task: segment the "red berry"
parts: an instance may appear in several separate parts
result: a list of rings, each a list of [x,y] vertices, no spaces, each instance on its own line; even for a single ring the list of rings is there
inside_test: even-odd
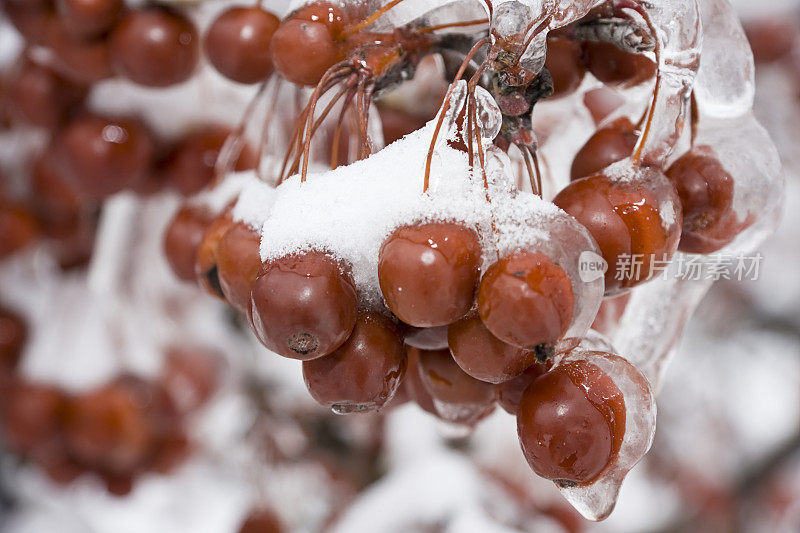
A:
[[[223,12],[211,25],[205,38],[205,52],[210,62],[221,74],[234,81],[247,84],[254,83],[267,79],[273,72],[271,45],[272,38],[280,23],[280,19],[268,11],[257,7],[233,7]]]
[[[601,173],[571,183],[557,195],[553,202],[585,226],[597,243],[608,266],[605,277],[606,295],[612,295],[650,279],[660,271],[659,265],[669,260],[677,247],[680,236],[681,217],[678,205],[672,219],[665,224],[661,216],[659,198],[642,184],[632,181],[620,180],[614,181]],[[632,265],[624,266],[625,257],[630,260]]]
[[[71,453],[79,460],[89,466],[115,473],[129,473],[141,468],[152,452],[155,441],[155,435],[148,416],[148,408],[152,403],[151,393],[146,386],[136,381],[118,380],[101,388],[75,396],[69,404],[65,427],[65,435]]]
[[[587,141],[575,156],[571,169],[571,181],[595,174],[613,163],[620,161],[631,156],[638,138],[634,126],[628,118],[622,117],[597,130]]]
[[[536,474],[547,479],[569,484],[592,482],[617,456],[625,433],[626,413],[624,399],[620,391],[609,376],[593,364],[583,361],[575,361],[558,366],[535,380],[524,393],[517,416],[518,432],[524,455]]]
[[[1,0],[0,6],[9,20],[30,45],[46,45],[48,29],[56,17],[50,1],[44,0]]]
[[[105,79],[113,77],[114,73],[111,67],[111,60],[108,40],[104,39],[88,41],[74,37],[63,23],[57,21],[48,25],[47,44],[54,57],[53,68],[69,79],[82,84],[90,84]]]
[[[86,90],[65,79],[49,68],[25,61],[9,82],[9,102],[12,112],[21,119],[35,126],[54,130],[63,123],[72,108],[84,98]]]
[[[206,207],[197,205],[189,205],[180,209],[175,215],[166,228],[164,239],[164,253],[173,272],[180,280],[193,282],[196,280],[195,269],[198,249],[206,229],[214,217]]]
[[[168,395],[171,402],[179,412],[183,413],[193,411],[207,402],[211,397],[221,381],[220,374],[222,363],[222,357],[216,352],[202,347],[186,346],[173,346],[168,349],[165,355],[165,365],[160,382],[160,385]]]
[[[170,153],[165,164],[165,179],[182,194],[188,196],[198,193],[212,183],[219,154],[228,137],[232,134],[232,130],[226,127],[217,125],[208,125],[185,136]],[[235,171],[255,169],[257,156],[249,145],[245,145],[235,164]]]
[[[569,39],[554,37],[547,37],[547,52],[545,66],[552,77],[554,91],[550,98],[557,98],[573,93],[580,85],[586,73],[586,68],[583,63],[581,45]]]
[[[31,244],[35,239],[38,233],[38,229],[37,222],[32,212],[24,205],[13,203],[4,203],[0,205],[0,259],[3,259],[16,252],[21,250]]]
[[[130,12],[122,17],[112,33],[110,40],[112,62],[117,73],[140,85],[155,87],[165,87],[183,82],[189,79],[196,69],[199,59],[199,39],[196,28],[190,20],[174,11],[160,7],[153,7]]]
[[[351,334],[357,318],[357,297],[354,283],[349,273],[343,271],[339,263],[325,253],[313,251],[306,253],[287,256],[267,262],[252,291],[251,298],[251,319],[257,336],[267,348],[286,357],[303,360],[310,360],[330,354],[344,343]]]
[[[345,17],[342,11],[331,3],[319,2],[304,7],[293,13],[283,21],[272,37],[272,60],[276,69],[290,82],[300,85],[315,86],[330,67],[344,58],[344,48],[340,39],[344,27]]]
[[[512,379],[520,374],[533,364],[536,359],[536,352],[507,344],[496,337],[488,330],[477,313],[473,313],[449,326],[448,331],[449,348],[456,363],[468,374],[477,379],[492,383],[501,383]]]
[[[433,398],[426,388],[423,382],[420,374],[419,359],[420,354],[426,350],[419,349],[411,346],[406,346],[407,360],[408,364],[403,386],[408,395],[420,408],[429,413],[438,416],[438,413]]]
[[[52,442],[58,438],[59,427],[64,405],[64,395],[54,387],[22,381],[14,381],[6,393],[1,407],[3,434],[4,439],[14,451],[24,454],[34,454],[39,450],[50,446]]]
[[[800,31],[796,22],[793,17],[781,18],[776,17],[762,20],[752,20],[746,23],[744,28],[751,47],[756,64],[767,64],[781,60],[789,56],[794,48]]]
[[[110,30],[124,7],[124,0],[57,0],[57,6],[59,14],[67,30],[77,38],[84,39],[89,39],[98,37]]]
[[[369,312],[360,314],[350,337],[344,344],[327,356],[303,363],[303,375],[307,388],[317,402],[340,413],[356,412],[380,409],[393,397],[402,380],[406,367],[406,354],[399,331],[392,321],[376,313]]]
[[[607,87],[600,87],[586,92],[583,99],[584,104],[590,113],[595,124],[598,125],[613,112],[622,106],[625,102],[624,98],[616,91]]]
[[[519,410],[519,406],[522,399],[523,394],[534,380],[548,371],[553,366],[549,363],[534,363],[520,375],[510,380],[498,385],[498,402],[503,409],[508,413],[516,416]]]
[[[220,242],[225,234],[234,224],[229,210],[219,215],[209,224],[204,233],[196,254],[195,267],[195,275],[200,286],[208,293],[219,298],[224,299],[218,272],[218,254]]]
[[[494,385],[475,379],[464,372],[456,363],[448,350],[427,351],[417,350],[420,380],[424,388],[431,397],[438,416],[448,421],[461,424],[472,425],[489,414],[494,409],[496,397],[496,390]]]
[[[77,118],[68,124],[56,139],[54,149],[59,162],[63,167],[64,175],[70,179],[83,194],[93,199],[101,199],[130,187],[144,180],[150,170],[153,159],[154,145],[150,132],[139,120],[121,117],[117,118],[87,115]]]
[[[736,220],[736,215],[733,208],[734,188],[734,181],[717,157],[712,148],[705,146],[698,146],[685,154],[673,163],[666,173],[677,189],[683,209],[683,227],[679,247],[682,251],[696,253],[712,253],[730,243],[743,228]]]
[[[471,308],[479,275],[481,252],[478,236],[474,231],[454,223],[437,222],[403,227],[395,231],[384,243],[380,252],[378,267],[380,286],[388,308],[402,321],[413,326],[426,327],[447,325],[463,317]]]
[[[249,305],[251,292],[261,270],[262,265],[260,254],[260,233],[244,223],[239,222],[232,225],[220,241],[217,253],[217,261],[218,275],[223,294],[229,303],[246,314]]]
[[[541,345],[547,345],[556,341],[566,333],[572,321],[574,305],[574,295],[570,278],[565,271],[540,252],[519,251],[496,262],[489,268],[481,281],[478,296],[478,308],[481,319],[489,331],[500,340],[516,346],[531,350]]]
[[[378,105],[385,144],[388,145],[405,136],[424,127],[428,120],[434,117],[422,117],[413,115],[408,112],[394,108],[388,105]]]
[[[655,74],[657,67],[654,61],[642,54],[627,53],[611,43],[596,41],[586,41],[584,45],[584,60],[589,71],[600,81],[608,85],[623,87],[632,87],[651,79]]]

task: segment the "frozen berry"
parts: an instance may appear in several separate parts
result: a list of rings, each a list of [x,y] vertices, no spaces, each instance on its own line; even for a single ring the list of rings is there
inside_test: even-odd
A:
[[[406,356],[401,337],[397,328],[392,321],[376,313],[368,312],[360,315],[350,337],[343,345],[327,356],[303,363],[303,375],[307,388],[317,402],[340,413],[357,412],[381,408],[393,397],[403,377],[406,367]]]
[[[351,334],[357,318],[357,303],[356,290],[351,277],[333,257],[321,252],[314,251],[306,253],[291,255],[267,262],[252,291],[251,298],[251,320],[257,335],[267,348],[286,357],[303,360],[311,360],[329,354],[342,345]]]
[[[481,319],[489,331],[500,340],[532,351],[540,345],[553,343],[564,335],[572,322],[574,303],[574,296],[570,278],[565,271],[544,254],[538,252],[520,251],[499,260],[489,268],[481,281],[478,296],[478,308]]]
[[[426,327],[447,325],[463,317],[472,306],[479,275],[481,252],[478,236],[474,231],[456,223],[437,222],[402,227],[397,230],[384,242],[379,255],[378,274],[381,289],[389,309],[402,321],[413,326]]]

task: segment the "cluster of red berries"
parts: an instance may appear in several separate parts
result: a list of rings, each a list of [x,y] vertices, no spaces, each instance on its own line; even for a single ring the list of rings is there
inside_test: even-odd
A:
[[[625,434],[625,403],[611,376],[593,364],[579,361],[553,366],[554,346],[568,331],[575,314],[576,299],[571,276],[545,253],[522,249],[501,257],[482,272],[483,258],[478,232],[466,226],[448,221],[426,222],[398,227],[381,246],[377,274],[386,309],[364,308],[348,265],[322,250],[298,253],[261,263],[259,230],[233,219],[230,207],[219,214],[200,204],[189,204],[177,213],[165,235],[165,251],[174,271],[183,279],[197,281],[205,290],[228,301],[248,317],[256,335],[267,348],[283,356],[303,361],[304,379],[311,395],[321,404],[343,413],[377,410],[408,397],[440,419],[470,427],[490,413],[498,402],[517,418],[524,451],[537,474],[570,483],[589,483],[614,462]],[[661,173],[647,170],[647,179],[629,182],[601,176],[581,182],[581,190],[562,193],[556,203],[587,225],[610,265],[623,253],[649,254],[668,258],[676,250],[680,234],[680,210],[675,192]],[[272,62],[287,79],[302,84],[316,84],[330,67],[348,55],[345,19],[338,9],[322,3],[309,5],[286,18],[272,35]],[[656,66],[651,60],[598,43],[576,44],[557,37],[550,40],[553,54],[574,57],[572,64],[549,57],[558,93],[573,91],[587,71],[614,86],[632,86],[652,77]],[[217,43],[255,14],[246,15],[237,8],[220,16],[208,36],[219,34]],[[244,66],[239,72],[224,58],[213,63],[219,71],[245,82]],[[609,283],[608,294],[621,292],[653,276],[653,268],[625,285]],[[678,214],[668,227],[660,213],[664,200],[673,201]],[[297,56],[283,62],[291,54],[277,43],[290,31],[298,34],[293,41]],[[271,73],[265,58],[261,68],[248,81],[263,80]],[[632,154],[632,146],[596,169]],[[331,54],[301,54],[305,46]],[[576,423],[585,433],[575,434]]]
[[[162,6],[148,7],[132,10],[127,9],[123,0],[33,0],[3,0],[2,5],[11,21],[30,44],[45,47],[52,55],[52,67],[68,77],[88,84],[118,75],[144,86],[163,87],[183,82],[192,76],[199,62],[200,53],[199,38],[194,24],[179,12]]]
[[[376,275],[385,307],[364,303],[349,265],[332,251],[314,249],[261,261],[261,229],[234,218],[232,203],[220,211],[194,200],[177,211],[164,236],[164,253],[177,276],[224,300],[246,316],[260,342],[278,355],[302,361],[305,384],[316,401],[340,413],[378,410],[410,398],[427,411],[448,422],[470,427],[493,411],[497,403],[516,417],[523,450],[534,471],[565,486],[591,483],[615,464],[624,449],[630,404],[612,371],[598,362],[612,355],[594,352],[590,358],[556,358],[557,347],[579,314],[578,280],[555,258],[536,248],[518,248],[489,261],[477,230],[458,221],[427,219],[393,228],[380,247]],[[51,51],[45,64],[22,59],[6,86],[9,116],[51,132],[51,148],[34,164],[31,185],[53,230],[78,227],[104,198],[126,189],[148,195],[168,185],[185,195],[196,194],[215,182],[215,161],[230,130],[210,125],[173,144],[161,143],[141,120],[130,117],[101,117],[83,111],[88,84],[116,75],[143,86],[164,87],[186,81],[196,69],[202,48],[211,65],[226,78],[244,84],[262,83],[276,73],[295,85],[317,86],[306,110],[298,114],[295,135],[283,165],[289,174],[298,169],[302,152],[307,162],[311,137],[340,97],[343,117],[349,103],[358,102],[361,134],[365,137],[371,96],[410,77],[422,57],[445,50],[465,57],[460,73],[489,40],[445,41],[437,31],[460,23],[427,28],[416,23],[378,34],[368,28],[398,1],[370,13],[367,3],[343,6],[329,2],[309,2],[281,20],[260,5],[228,8],[216,17],[201,40],[194,24],[179,11],[164,7],[126,8],[121,0],[2,0],[3,7],[29,43]],[[735,182],[710,145],[695,145],[671,164],[654,164],[642,156],[656,105],[657,92],[638,124],[626,117],[604,121],[575,156],[569,182],[552,201],[586,228],[606,262],[605,295],[618,296],[654,277],[677,251],[707,254],[724,248],[754,221],[734,209]],[[588,73],[608,88],[625,89],[653,79],[659,66],[646,54],[626,52],[617,43],[575,37],[599,18],[613,16],[610,4],[549,35],[545,65],[552,87],[514,62],[509,49],[500,54],[520,76],[496,76],[488,83],[479,79],[499,53],[494,48],[467,87],[492,83],[514,106],[499,105],[504,123],[498,148],[533,137],[533,130],[515,137],[507,131],[523,126],[538,98],[565,96],[579,88]],[[175,436],[148,425],[118,397],[137,393],[144,386],[126,378],[96,393],[113,412],[74,414],[86,402],[45,391],[35,405],[53,415],[54,427],[31,429],[38,437],[63,443],[58,452],[114,481],[121,472],[153,468],[157,448],[166,447]],[[0,195],[0,247],[0,258],[24,246],[37,232],[38,219]],[[471,127],[478,122],[464,107],[459,117],[464,142],[450,144],[474,159]],[[120,420],[125,435],[106,435],[91,417]],[[315,103],[338,83],[342,89],[315,123]],[[257,167],[256,154],[245,146],[236,164],[237,171]],[[618,268],[624,257],[640,257],[641,266],[620,277]],[[21,452],[35,458],[36,442],[22,438]],[[167,401],[155,419],[171,421]],[[85,428],[74,430],[69,425],[86,416]],[[605,103],[598,102],[596,117],[606,117]],[[407,121],[412,129],[434,116]]]
[[[169,472],[189,455],[191,446],[185,427],[186,417],[209,399],[216,388],[218,355],[203,349],[178,347],[167,350],[164,372],[156,380],[150,381],[129,375],[124,375],[100,387],[80,393],[71,393],[53,385],[34,382],[20,376],[16,371],[26,336],[26,327],[23,318],[3,309],[0,313],[0,353],[2,357],[0,425],[5,443],[11,451],[38,465],[54,482],[66,484],[87,473],[98,476],[112,494],[123,495],[129,493],[137,476],[145,472]]]

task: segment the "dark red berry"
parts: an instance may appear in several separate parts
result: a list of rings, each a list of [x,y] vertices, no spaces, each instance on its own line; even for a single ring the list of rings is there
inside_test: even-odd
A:
[[[591,482],[614,461],[620,449],[625,432],[626,411],[623,395],[609,376],[593,364],[583,361],[575,361],[558,366],[535,380],[524,393],[517,416],[518,432],[524,455],[536,474],[547,479],[570,484]]]
[[[477,379],[492,383],[501,383],[512,379],[520,374],[533,364],[536,359],[536,354],[533,350],[529,350],[508,344],[495,337],[486,327],[477,313],[473,313],[449,326],[448,331],[449,348],[456,363],[468,374]]]
[[[287,256],[265,263],[263,271],[254,285],[251,296],[251,318],[256,334],[266,347],[282,356],[303,360],[311,360],[331,353],[345,342],[350,335],[357,320],[357,299],[355,287],[350,275],[331,257],[325,253],[313,251],[306,253]]]
[[[360,314],[352,333],[344,344],[327,356],[303,363],[303,375],[307,388],[317,402],[340,413],[356,412],[380,409],[393,397],[401,382],[406,368],[406,356],[401,337],[397,328],[391,320],[376,313],[368,312]]]
[[[540,345],[553,343],[564,335],[572,322],[574,306],[574,297],[571,280],[565,271],[541,252],[519,251],[496,262],[488,269],[481,282],[478,294],[478,308],[481,319],[489,331],[500,340],[522,348],[532,350]]]
[[[205,53],[212,65],[222,74],[233,81],[249,84],[267,79],[273,71],[271,44],[273,35],[280,24],[280,19],[270,12],[258,6],[252,7],[233,7],[223,12],[211,25],[205,38]]]
[[[132,11],[123,16],[113,30],[110,40],[112,62],[116,72],[137,84],[154,87],[165,87],[183,82],[189,79],[196,69],[199,59],[199,39],[196,28],[190,20],[174,11],[159,7],[154,7]]]
[[[382,292],[388,307],[402,322],[419,327],[427,327],[447,325],[463,317],[472,306],[479,275],[481,252],[478,236],[474,231],[454,223],[437,222],[403,227],[395,231],[384,243],[380,252],[378,267],[378,275]]]

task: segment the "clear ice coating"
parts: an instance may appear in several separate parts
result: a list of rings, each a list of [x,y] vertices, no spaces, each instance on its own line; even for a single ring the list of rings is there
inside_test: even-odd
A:
[[[572,486],[557,486],[562,494],[573,507],[586,518],[597,521],[608,517],[615,507],[621,485],[628,473],[647,452],[652,444],[656,427],[656,403],[648,380],[627,360],[620,356],[610,353],[584,350],[579,348],[568,354],[558,364],[576,361],[586,361],[598,367],[609,376],[623,395],[626,414],[625,434],[618,455],[595,480],[587,484]]]
[[[753,104],[755,91],[753,55],[738,16],[728,0],[700,0],[701,16],[703,23],[703,36],[701,60],[694,87],[694,91],[701,113],[715,117],[732,117],[741,115],[750,110]]]
[[[774,229],[776,217],[780,212],[784,188],[784,178],[780,159],[776,148],[768,134],[750,112],[739,117],[720,119],[703,118],[700,123],[696,142],[696,146],[708,146],[713,150],[722,165],[732,178],[734,183],[733,208],[740,223],[747,227],[730,243],[718,253],[732,255],[753,251]]]
[[[621,10],[633,20],[650,27],[656,42],[655,51],[658,69],[653,99],[645,127],[648,135],[641,135],[635,151],[641,151],[643,164],[662,166],[672,152],[682,132],[691,92],[699,65],[702,36],[699,8],[695,0],[678,2],[636,2],[636,9],[626,7]],[[620,6],[628,3],[618,0]]]

